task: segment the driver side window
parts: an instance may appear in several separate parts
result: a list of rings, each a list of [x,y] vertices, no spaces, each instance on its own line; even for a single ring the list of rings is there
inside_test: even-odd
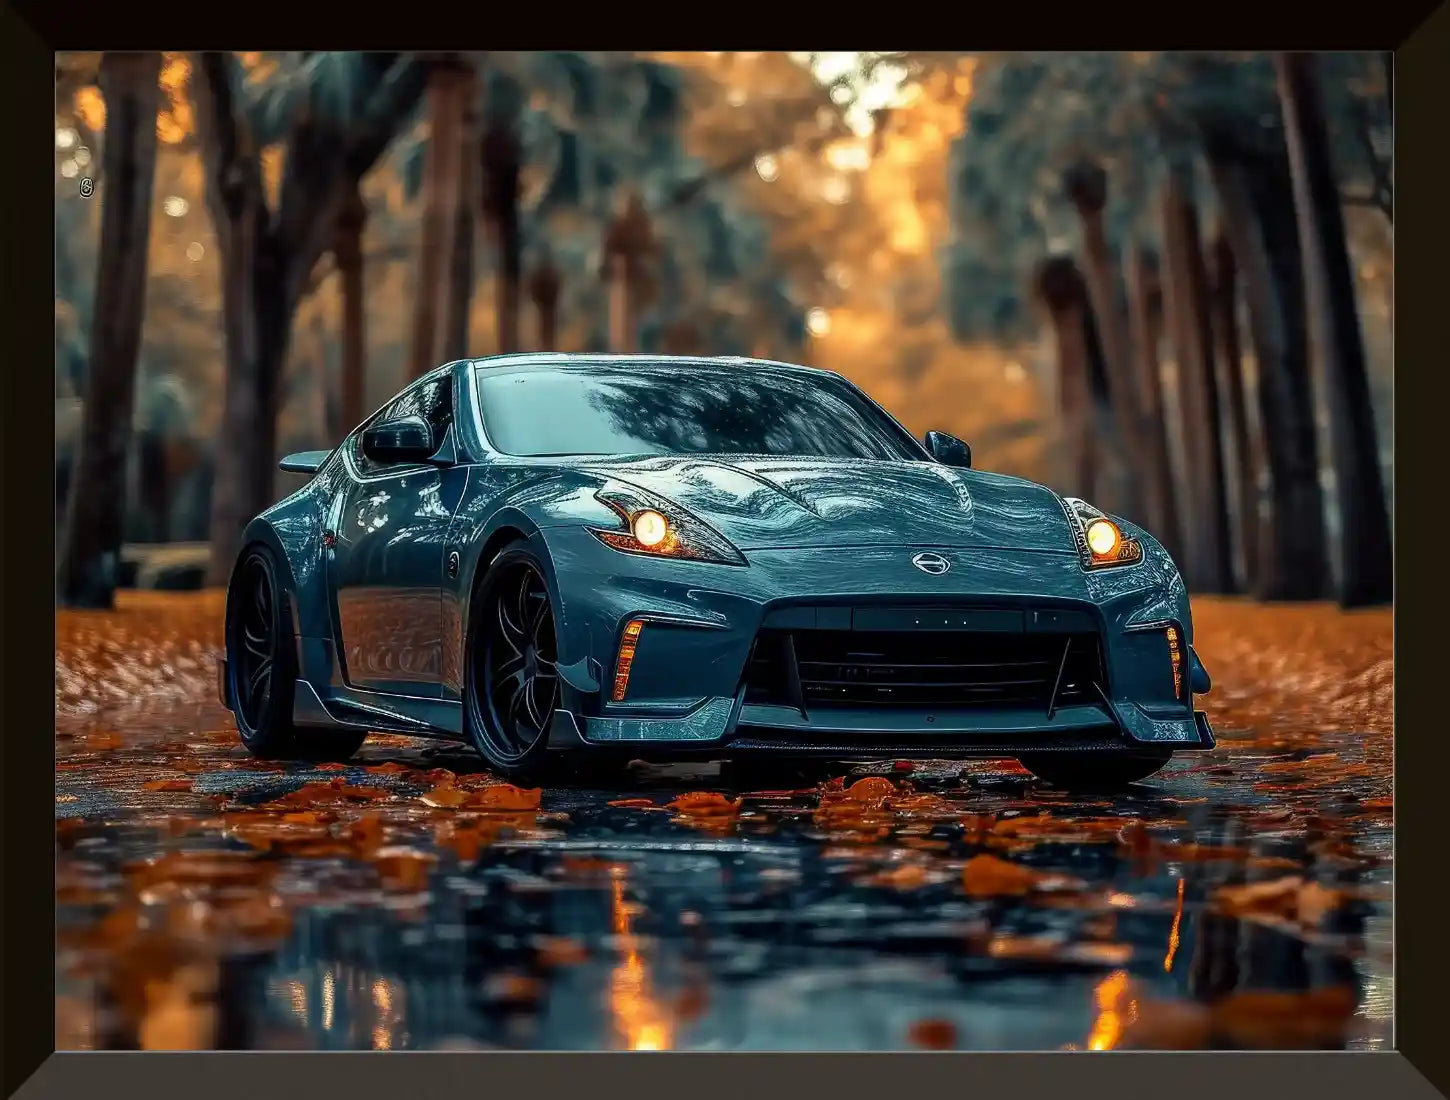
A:
[[[389,465],[378,461],[364,453],[362,441],[365,428],[383,421],[409,415],[418,415],[427,420],[432,430],[435,445],[441,444],[446,431],[453,421],[453,381],[451,372],[414,385],[381,410],[356,433],[352,447],[352,457],[359,470],[367,476],[388,470]]]

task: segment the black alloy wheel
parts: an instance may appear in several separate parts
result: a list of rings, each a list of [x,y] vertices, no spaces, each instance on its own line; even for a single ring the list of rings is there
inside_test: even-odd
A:
[[[263,727],[268,714],[277,664],[278,632],[275,626],[276,612],[276,597],[271,564],[260,551],[255,551],[245,560],[237,588],[236,635],[233,651],[236,669],[232,687],[237,714],[249,730],[258,731]]]
[[[477,616],[470,672],[469,709],[479,748],[490,763],[510,774],[539,757],[545,749],[550,723],[559,699],[558,651],[553,613],[543,575],[526,554],[503,554],[486,581],[486,598],[473,614]]]
[[[229,689],[236,722],[243,743],[252,754],[261,758],[340,762],[352,756],[365,741],[367,730],[297,728],[291,719],[297,674],[296,642],[273,551],[258,543],[244,552],[229,589],[227,638]]]

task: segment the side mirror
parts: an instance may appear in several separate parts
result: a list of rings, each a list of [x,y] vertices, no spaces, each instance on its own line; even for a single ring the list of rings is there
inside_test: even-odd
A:
[[[280,459],[279,468],[284,471],[312,476],[320,469],[332,452],[321,450],[313,450],[289,454]]]
[[[924,441],[927,449],[937,461],[945,465],[964,468],[971,468],[971,449],[965,442],[945,432],[931,431],[926,434]]]
[[[363,453],[368,457],[382,463],[425,462],[436,452],[436,447],[431,427],[423,417],[416,415],[406,415],[376,423],[364,431],[362,442]]]

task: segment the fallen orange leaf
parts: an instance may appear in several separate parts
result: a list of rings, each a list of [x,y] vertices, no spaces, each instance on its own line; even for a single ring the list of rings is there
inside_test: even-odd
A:
[[[1124,1026],[1116,1048],[1128,1050],[1203,1050],[1210,1048],[1212,1035],[1211,1013],[1208,1006],[1191,1001],[1161,1000],[1150,997],[1134,982],[1128,982],[1118,996],[1100,1008],[1100,1012],[1112,1013]]]
[[[543,937],[537,944],[540,963],[547,966],[573,965],[587,960],[587,949],[580,941],[568,937],[558,936]]]
[[[363,770],[373,774],[388,775],[397,775],[411,772],[414,770],[403,764],[393,761],[389,761],[379,764],[366,766]]]
[[[926,869],[917,864],[904,864],[873,876],[867,880],[869,884],[885,886],[903,890],[917,889],[931,881]]]
[[[907,835],[899,837],[898,841],[902,846],[919,850],[938,851],[947,850],[950,846],[946,840],[917,836]]]
[[[1347,898],[1344,893],[1299,876],[1287,876],[1279,879],[1217,888],[1213,899],[1224,911],[1241,916],[1276,916],[1293,920],[1306,927],[1317,927],[1326,915],[1341,906]]]
[[[708,1006],[709,1000],[707,989],[702,985],[697,983],[689,986],[680,992],[675,1001],[675,1014],[681,1021],[691,1021],[699,1018]]]
[[[941,1019],[926,1019],[913,1022],[908,1030],[908,1038],[913,1045],[924,1049],[935,1050],[945,1050],[954,1049],[957,1044],[957,1027],[952,1021]]]
[[[883,777],[869,776],[856,781],[845,792],[846,797],[856,801],[871,802],[879,802],[896,792],[895,785],[889,780]]]
[[[152,780],[142,784],[143,789],[149,790],[177,792],[190,791],[194,785],[191,780]]]
[[[457,808],[469,801],[469,793],[463,789],[450,785],[441,785],[419,797],[421,802],[434,807],[449,809]]]
[[[1343,1041],[1356,1007],[1356,997],[1348,987],[1334,986],[1303,992],[1266,992],[1252,991],[1235,993],[1209,1006],[1213,1028],[1234,1046],[1263,1049],[1320,1048],[1339,1045]]]
[[[430,853],[410,848],[384,848],[375,853],[373,861],[385,888],[406,893],[418,893],[426,887],[429,873],[437,858]]]
[[[1133,950],[1131,946],[1123,943],[1092,941],[1068,942],[1054,936],[1017,936],[999,933],[988,942],[987,953],[994,958],[1039,961],[1068,962],[1117,968],[1125,967],[1132,958]]]
[[[1003,896],[1023,896],[1038,890],[1080,889],[1084,884],[1079,880],[1067,875],[1042,872],[983,852],[968,861],[962,871],[963,885],[969,895],[980,897]]]
[[[532,1004],[542,996],[543,986],[540,980],[529,975],[516,973],[503,973],[494,975],[485,982],[485,995],[489,1000],[510,1004]]]
[[[382,821],[376,814],[369,813],[346,827],[345,835],[358,849],[360,854],[367,856],[375,854],[382,844],[384,829]]]
[[[504,811],[518,811],[537,810],[541,803],[542,790],[540,788],[524,789],[508,784],[500,784],[487,787],[473,796],[469,802],[470,808]]]
[[[737,812],[744,799],[738,798],[732,800],[717,792],[695,791],[682,794],[666,806],[682,815],[709,817],[724,815],[731,815]]]

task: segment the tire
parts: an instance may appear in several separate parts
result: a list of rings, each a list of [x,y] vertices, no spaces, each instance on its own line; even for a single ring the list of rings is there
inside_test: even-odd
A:
[[[1110,789],[1125,786],[1147,778],[1158,772],[1171,758],[1171,750],[1144,750],[1119,754],[1042,753],[1019,757],[1019,762],[1040,779],[1053,786],[1071,789]]]
[[[514,542],[497,554],[482,577],[470,605],[464,668],[464,727],[468,740],[497,775],[515,781],[539,780],[555,772],[548,748],[548,728],[560,696],[554,614],[543,567],[522,542]]]
[[[274,553],[263,544],[255,544],[242,554],[229,589],[226,620],[227,670],[234,717],[243,744],[256,758],[316,761],[342,761],[352,756],[364,742],[367,731],[300,729],[291,720],[297,673],[296,638],[292,626],[287,591],[280,578]]]

